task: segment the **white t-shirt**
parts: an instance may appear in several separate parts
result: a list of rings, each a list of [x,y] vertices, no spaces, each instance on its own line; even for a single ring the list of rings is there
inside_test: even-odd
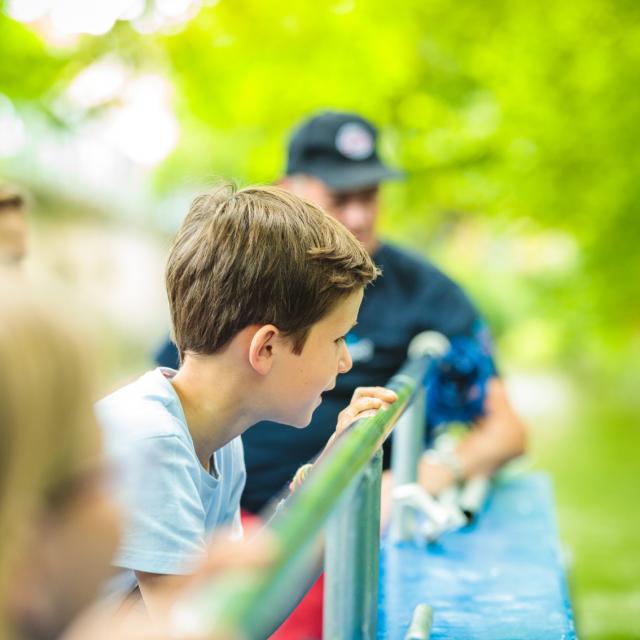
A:
[[[229,525],[234,536],[242,536],[239,503],[246,477],[241,439],[236,438],[214,453],[212,472],[207,472],[198,460],[179,399],[169,380],[176,372],[170,369],[157,368],[98,402],[95,409],[102,428],[108,457],[116,469],[116,489],[126,513],[122,542],[113,564],[128,571],[128,579],[120,576],[117,590],[135,587],[134,570],[170,575],[189,574],[202,556],[211,531],[221,525]]]

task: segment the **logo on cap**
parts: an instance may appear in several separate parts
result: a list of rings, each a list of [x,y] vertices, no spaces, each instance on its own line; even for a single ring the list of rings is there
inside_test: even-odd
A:
[[[362,160],[368,157],[373,153],[374,147],[373,135],[364,127],[357,123],[345,123],[339,128],[336,135],[335,144],[338,151],[344,156],[352,160]]]

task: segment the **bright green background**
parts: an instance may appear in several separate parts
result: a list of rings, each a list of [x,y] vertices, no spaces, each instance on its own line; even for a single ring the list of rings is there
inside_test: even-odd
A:
[[[249,182],[274,180],[283,166],[282,142],[292,124],[314,109],[330,106],[359,111],[381,125],[385,159],[407,171],[407,181],[384,188],[383,233],[434,257],[472,291],[496,332],[505,370],[562,373],[576,389],[569,410],[532,423],[532,458],[537,466],[552,471],[556,482],[561,530],[573,557],[571,584],[581,637],[595,639],[640,637],[640,558],[637,511],[640,392],[640,302],[640,232],[640,4],[635,0],[504,1],[384,0],[293,1],[222,0],[173,32],[141,36],[123,21],[103,37],[85,36],[69,48],[47,46],[32,30],[0,15],[0,91],[11,99],[19,113],[37,113],[52,128],[72,135],[77,124],[100,116],[100,108],[83,114],[63,112],[58,99],[80,70],[105,55],[115,56],[134,69],[165,74],[175,86],[174,106],[183,132],[177,149],[150,175],[149,200],[158,204],[217,175]],[[9,158],[0,162],[0,172],[20,179],[36,193],[36,217],[55,225],[66,196],[29,180],[29,171]],[[122,336],[114,338],[113,375],[142,366],[146,348]],[[140,217],[151,231],[166,227],[153,209]],[[127,353],[127,364],[114,363]]]

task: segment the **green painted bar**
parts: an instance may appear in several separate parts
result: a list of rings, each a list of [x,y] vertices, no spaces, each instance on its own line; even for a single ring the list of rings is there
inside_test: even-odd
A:
[[[424,449],[426,406],[426,394],[424,389],[420,389],[416,394],[411,405],[398,421],[393,433],[392,465],[394,486],[413,483],[417,481],[419,461]]]

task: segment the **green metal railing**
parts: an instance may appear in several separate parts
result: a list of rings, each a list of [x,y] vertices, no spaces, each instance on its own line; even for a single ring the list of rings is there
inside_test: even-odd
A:
[[[398,400],[374,416],[355,422],[339,435],[314,466],[301,486],[284,501],[266,527],[277,544],[276,557],[268,569],[228,573],[195,591],[175,609],[173,619],[176,630],[200,633],[233,633],[252,640],[266,638],[282,621],[304,593],[304,583],[309,584],[314,545],[328,520],[325,560],[325,607],[324,638],[374,638],[376,631],[380,506],[381,446],[422,386],[429,364],[429,356],[420,356],[408,361],[385,385],[397,393]],[[415,453],[404,453],[415,474]],[[423,406],[419,403],[419,410],[424,421]],[[405,440],[412,449],[412,436]]]

